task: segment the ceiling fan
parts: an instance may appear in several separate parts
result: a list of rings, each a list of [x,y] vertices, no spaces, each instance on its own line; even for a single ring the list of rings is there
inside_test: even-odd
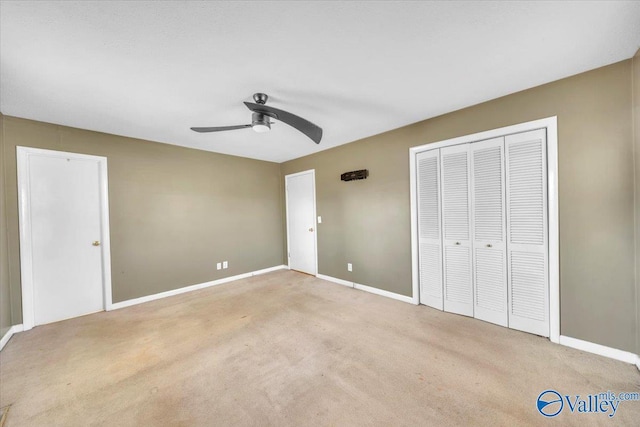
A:
[[[289,125],[303,133],[317,144],[321,141],[323,130],[318,126],[305,119],[285,111],[265,105],[269,96],[263,93],[255,93],[253,96],[255,103],[244,102],[248,109],[252,111],[252,123],[242,125],[215,127],[191,127],[191,130],[202,133],[232,130],[247,128],[253,128],[253,130],[260,133],[269,131],[272,123],[269,119],[275,119]]]

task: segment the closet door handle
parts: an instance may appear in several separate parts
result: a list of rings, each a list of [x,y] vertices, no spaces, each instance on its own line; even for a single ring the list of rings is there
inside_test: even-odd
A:
[[[461,245],[461,243],[459,242],[455,242],[455,245]]]
[[[486,246],[487,248],[491,248],[492,246],[492,244],[487,244]]]

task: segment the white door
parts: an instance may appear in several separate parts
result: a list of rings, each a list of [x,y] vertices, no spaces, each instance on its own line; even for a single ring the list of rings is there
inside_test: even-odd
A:
[[[440,149],[441,163],[442,197],[443,260],[444,298],[444,310],[450,312],[469,316],[473,316],[473,306],[472,259],[469,183],[469,144],[462,144]]]
[[[420,302],[426,305],[443,310],[442,250],[441,222],[440,207],[441,209],[440,192],[440,150],[436,149],[419,153],[416,160],[417,164],[418,225],[419,245]]]
[[[473,245],[474,317],[503,326],[508,326],[507,295],[506,236],[505,203],[504,150],[504,137],[471,143],[471,172],[472,190]]]
[[[313,170],[285,176],[286,194],[288,253],[289,268],[312,275],[317,275],[316,240],[316,229],[315,188],[315,175]]]
[[[105,158],[52,151],[18,147],[18,166],[20,201],[21,251],[22,260],[24,321],[27,328],[99,311],[105,309],[105,295],[103,255],[104,246],[103,231],[109,232],[103,224],[106,195],[106,181]]]
[[[509,278],[508,282],[509,326],[514,329],[549,337],[548,229],[547,203],[546,138],[546,129],[532,131],[505,136],[507,224]]]

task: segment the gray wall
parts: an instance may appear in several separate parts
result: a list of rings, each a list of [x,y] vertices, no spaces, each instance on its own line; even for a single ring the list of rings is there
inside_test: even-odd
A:
[[[0,337],[4,336],[13,323],[11,318],[10,285],[8,263],[8,248],[6,212],[5,187],[5,173],[4,162],[0,160]],[[0,113],[0,153],[3,153],[4,143],[4,116]]]
[[[16,146],[25,146],[105,156],[108,160],[113,301],[117,302],[282,264],[283,239],[281,226],[282,202],[280,166],[275,163],[259,161],[27,120],[5,116],[4,121],[4,144],[3,157],[6,174],[8,239],[8,258],[12,304],[12,322],[21,323],[21,303],[16,165]],[[216,270],[216,261],[229,260],[228,270]]]
[[[552,116],[558,116],[559,150],[560,277],[561,299],[561,334],[628,351],[636,350],[636,303],[634,275],[634,178],[631,102],[632,60],[615,64],[491,101],[282,164],[283,175],[309,169],[316,169],[317,212],[324,220],[318,227],[319,273],[407,295],[411,294],[409,164],[409,147]],[[367,168],[371,176],[364,181],[340,182],[341,172]],[[353,262],[353,273],[347,272],[346,262]]]

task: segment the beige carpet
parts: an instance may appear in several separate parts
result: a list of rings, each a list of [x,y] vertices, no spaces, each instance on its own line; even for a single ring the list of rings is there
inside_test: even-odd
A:
[[[0,407],[12,404],[5,426],[80,426],[95,425],[128,426],[337,425],[341,426],[372,425],[640,425],[640,402],[622,402],[612,420],[602,414],[572,414],[566,408],[554,419],[543,418],[536,409],[537,395],[550,387],[566,394],[593,394],[605,391],[640,391],[640,375],[634,366],[553,344],[547,340],[475,320],[362,292],[290,271],[281,271],[111,312],[100,313],[40,327],[15,335],[0,354]]]

